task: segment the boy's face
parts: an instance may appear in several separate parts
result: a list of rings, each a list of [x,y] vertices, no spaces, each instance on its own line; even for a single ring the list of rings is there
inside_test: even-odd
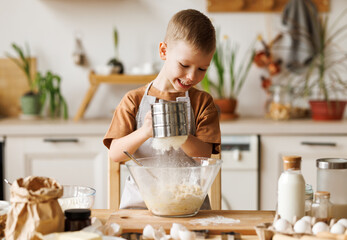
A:
[[[169,43],[160,43],[159,49],[161,59],[165,61],[163,68],[165,77],[167,81],[166,86],[167,90],[173,92],[184,92],[188,90],[202,81],[210,64],[211,60],[213,56],[214,52],[209,53],[207,54],[197,49],[190,44],[182,40],[172,41]]]

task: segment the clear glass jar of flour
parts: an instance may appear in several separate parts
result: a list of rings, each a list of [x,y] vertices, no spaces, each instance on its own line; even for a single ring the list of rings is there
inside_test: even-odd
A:
[[[333,204],[332,215],[333,218],[347,218],[347,189],[346,185],[347,181],[347,159],[337,158],[323,158],[316,160],[317,172],[317,191],[326,191],[330,192],[330,200]]]

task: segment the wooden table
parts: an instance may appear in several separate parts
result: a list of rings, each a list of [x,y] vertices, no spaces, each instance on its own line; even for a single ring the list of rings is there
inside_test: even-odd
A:
[[[148,224],[152,225],[155,228],[163,227],[168,234],[173,223],[178,223],[184,225],[190,230],[204,230],[208,229],[210,234],[219,236],[223,232],[229,232],[233,231],[241,233],[243,239],[254,240],[258,239],[256,235],[254,227],[259,224],[266,222],[272,222],[275,215],[275,211],[242,211],[220,210],[201,210],[195,217],[181,218],[171,218],[154,216],[147,210],[117,210],[117,211],[102,209],[94,209],[92,212],[92,216],[99,218],[104,223],[116,223],[120,225],[124,232],[138,232],[142,233],[144,227]],[[215,224],[211,223],[205,226],[198,224],[192,222],[195,220],[200,220],[213,217],[218,216],[230,219],[240,220],[240,223],[225,223]]]

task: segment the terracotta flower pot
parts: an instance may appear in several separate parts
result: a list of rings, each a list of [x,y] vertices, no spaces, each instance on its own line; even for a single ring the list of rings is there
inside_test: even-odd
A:
[[[311,108],[312,118],[313,120],[322,121],[336,120],[340,120],[342,119],[344,115],[344,111],[346,103],[346,101],[332,101],[316,100],[312,100],[310,101],[309,101]]]
[[[227,98],[223,99],[214,99],[214,102],[220,114],[220,120],[227,120],[234,119],[238,117],[238,114],[236,114],[237,100],[233,98]]]

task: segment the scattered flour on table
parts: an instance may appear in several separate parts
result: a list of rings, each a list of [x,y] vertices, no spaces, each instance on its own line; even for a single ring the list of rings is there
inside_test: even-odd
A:
[[[189,221],[189,223],[194,225],[199,224],[203,226],[206,226],[210,224],[216,225],[217,224],[235,224],[240,223],[240,220],[231,218],[227,218],[222,216],[213,216],[215,217],[202,218]]]

